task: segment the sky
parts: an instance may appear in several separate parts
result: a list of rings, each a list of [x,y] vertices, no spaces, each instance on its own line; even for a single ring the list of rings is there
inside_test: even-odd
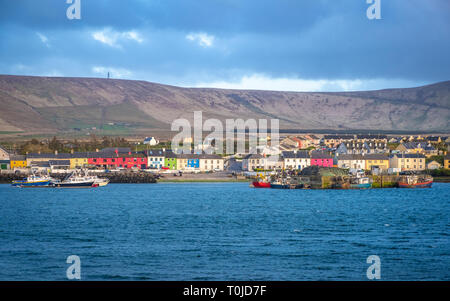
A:
[[[207,87],[296,91],[349,91],[420,86],[450,79],[450,0],[379,0],[381,19],[368,19],[366,12],[373,0],[110,0],[80,0],[80,19],[68,19],[66,12],[73,0],[0,0],[0,74],[82,77],[106,77],[109,71],[112,78],[142,80],[186,87]]]

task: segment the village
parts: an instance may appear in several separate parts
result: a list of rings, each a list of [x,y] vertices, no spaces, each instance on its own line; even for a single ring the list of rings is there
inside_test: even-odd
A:
[[[249,149],[247,153],[237,153],[226,155],[213,154],[216,149],[214,142],[205,141],[203,145],[191,148],[198,151],[186,154],[177,149],[172,152],[169,142],[160,142],[156,137],[147,137],[141,140],[135,139],[129,141],[130,147],[113,146],[87,151],[76,151],[74,145],[69,143],[70,151],[62,153],[56,149],[51,152],[27,152],[23,154],[7,150],[7,147],[0,147],[0,172],[5,173],[28,173],[32,170],[66,173],[76,169],[86,169],[99,172],[149,172],[158,174],[179,176],[188,174],[204,174],[219,173],[224,176],[231,174],[244,176],[255,175],[255,172],[290,170],[300,171],[310,166],[329,167],[370,172],[372,174],[393,174],[406,171],[417,172],[443,171],[441,175],[447,175],[450,165],[450,157],[448,153],[450,145],[450,138],[443,136],[394,136],[366,134],[362,135],[330,135],[303,134],[282,136],[278,145],[271,145],[270,136],[255,149]],[[54,138],[49,144],[65,145]],[[46,145],[39,141],[40,145]]]

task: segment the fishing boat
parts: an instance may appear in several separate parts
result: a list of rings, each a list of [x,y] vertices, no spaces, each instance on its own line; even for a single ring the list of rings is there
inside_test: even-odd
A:
[[[261,174],[257,176],[256,180],[252,182],[252,187],[257,188],[269,188],[271,187],[271,183],[269,182],[264,174]]]
[[[73,172],[67,176],[62,180],[61,181],[57,180],[52,183],[52,186],[56,188],[80,188],[99,187],[100,185],[99,183],[95,183],[95,181],[94,177],[84,175],[78,172]]]
[[[271,184],[270,188],[275,189],[288,189],[290,188],[288,184],[284,184],[280,182],[272,182],[274,183],[269,183]]]
[[[401,179],[398,183],[398,187],[401,188],[430,188],[432,187],[433,179],[431,176],[408,175],[401,178]]]
[[[256,188],[271,188],[271,183],[269,182],[259,181],[256,181],[252,182],[253,187]]]
[[[362,177],[358,178],[354,178],[350,180],[350,188],[355,189],[365,189],[370,188],[372,187],[372,183],[370,183],[370,179],[367,177]]]
[[[34,174],[34,173],[25,178],[22,180],[18,180],[12,181],[12,186],[17,187],[30,187],[28,188],[37,187],[47,187],[51,186],[54,179],[52,178],[48,175],[42,175]]]
[[[91,179],[95,181],[94,182],[93,186],[96,187],[102,187],[108,185],[110,181],[109,180],[108,178],[100,178],[96,175],[92,176],[88,175],[87,173],[83,171],[84,172],[84,176],[86,179],[87,180]]]

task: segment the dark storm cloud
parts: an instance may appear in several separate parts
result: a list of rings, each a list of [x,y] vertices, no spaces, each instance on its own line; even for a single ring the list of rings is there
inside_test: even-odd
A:
[[[366,0],[307,0],[303,1],[273,0],[252,1],[248,0],[164,0],[158,1],[82,0],[82,20],[67,20],[65,11],[69,5],[63,0],[34,0],[4,1],[0,3],[0,73],[29,74],[35,75],[56,73],[68,76],[100,76],[104,68],[114,69],[123,76],[179,84],[193,84],[199,82],[237,80],[243,76],[261,74],[275,78],[327,79],[333,80],[396,79],[415,82],[431,82],[449,79],[450,61],[448,54],[450,50],[450,3],[445,0],[382,0],[382,20],[368,20],[366,16]]]

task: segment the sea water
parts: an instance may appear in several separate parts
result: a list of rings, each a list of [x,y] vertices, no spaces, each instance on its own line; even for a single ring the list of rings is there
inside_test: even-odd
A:
[[[66,280],[67,256],[79,255],[82,280],[367,280],[368,256],[375,255],[380,258],[381,280],[450,280],[450,205],[450,184],[435,183],[431,189],[308,190],[279,190],[250,188],[248,183],[160,183],[156,184],[115,184],[93,189],[79,189],[15,188],[8,185],[0,185],[0,280]]]

